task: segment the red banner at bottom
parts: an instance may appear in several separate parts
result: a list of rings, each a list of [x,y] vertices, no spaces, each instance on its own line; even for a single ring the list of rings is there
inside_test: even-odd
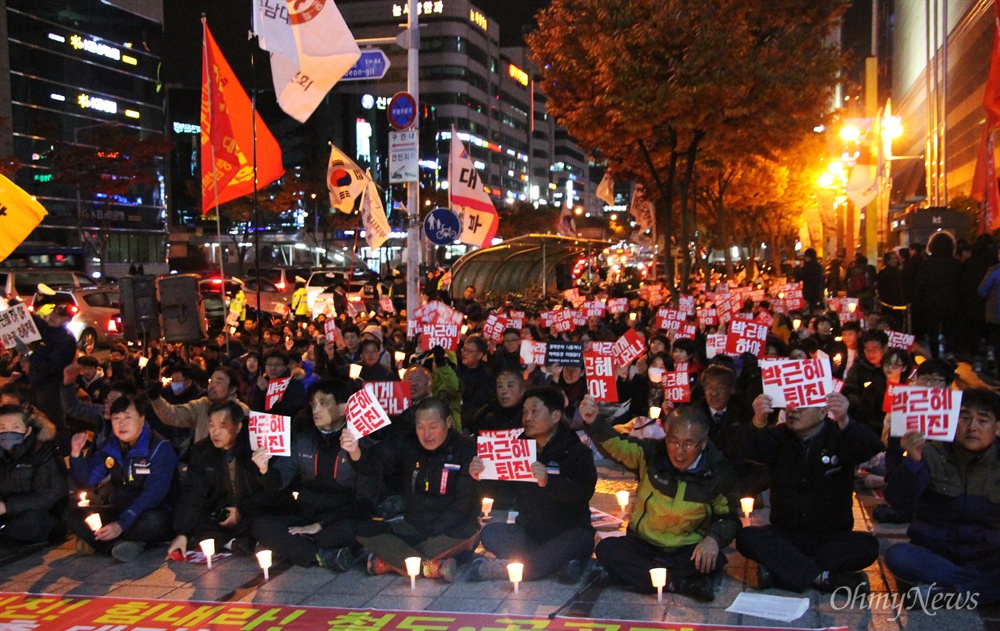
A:
[[[663,631],[684,629],[694,631],[717,631],[733,629],[733,625],[720,625],[641,621],[621,621],[523,616],[495,614],[387,611],[236,603],[202,603],[181,601],[38,595],[0,593],[0,628],[43,629],[47,631],[91,631],[106,630],[123,631],[216,630],[249,631],[253,630],[286,631],[566,631]],[[768,627],[741,627],[741,631],[762,631]]]

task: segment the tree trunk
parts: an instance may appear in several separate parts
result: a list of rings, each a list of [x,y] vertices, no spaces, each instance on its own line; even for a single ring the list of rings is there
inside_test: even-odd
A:
[[[654,206],[656,210],[654,220],[658,240],[661,233],[664,238],[665,246],[664,258],[666,282],[673,298],[677,297],[677,290],[674,275],[674,264],[671,243],[673,228],[672,208],[673,204],[673,186],[675,181],[677,154],[675,150],[677,141],[676,130],[670,129],[670,163],[668,167],[667,182],[662,181],[643,141],[638,141],[639,146],[647,165],[660,193],[660,202]],[[663,231],[660,230],[662,216]],[[654,259],[654,275],[656,268],[656,263]]]
[[[691,265],[690,261],[689,244],[691,240],[692,209],[689,200],[694,178],[695,161],[699,145],[706,133],[701,130],[695,130],[692,140],[685,152],[686,165],[684,173],[679,190],[680,211],[682,223],[680,245],[683,258],[682,267],[681,289],[686,290],[689,282]]]

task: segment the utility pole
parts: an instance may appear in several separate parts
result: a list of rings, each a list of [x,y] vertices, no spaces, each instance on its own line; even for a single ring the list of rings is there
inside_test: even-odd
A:
[[[407,271],[407,315],[410,319],[420,303],[419,285],[420,275],[420,258],[421,252],[419,214],[419,169],[417,181],[407,183],[407,201],[408,223],[407,252],[408,256]],[[417,10],[418,0],[408,0],[407,45],[407,90],[413,98],[419,111],[419,30]],[[419,132],[420,118],[417,114],[414,126]],[[417,133],[417,144],[419,141],[419,133]],[[419,144],[416,150],[419,156]]]

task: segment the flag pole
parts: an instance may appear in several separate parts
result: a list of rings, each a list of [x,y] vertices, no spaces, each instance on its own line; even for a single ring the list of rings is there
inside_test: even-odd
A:
[[[221,214],[219,208],[218,178],[214,174],[214,166],[216,162],[214,143],[209,142],[213,168],[213,184],[217,230],[218,252],[218,257],[221,286],[222,302],[225,314],[226,301],[225,280],[223,246],[221,234]],[[203,27],[203,69],[209,82],[213,80],[211,70],[208,66],[207,45],[207,18],[203,12],[201,19]],[[207,94],[210,129],[214,127],[214,108],[211,100],[212,90],[208,89]],[[226,337],[228,355],[229,340],[228,327],[224,322],[223,327]]]
[[[255,56],[254,46],[251,46],[250,54],[251,72],[251,109],[252,151],[253,176],[254,180],[253,199],[254,235],[254,261],[257,278],[256,289],[257,304],[256,313],[258,333],[260,332],[262,320],[261,307],[260,258],[260,222],[258,198],[258,173],[256,120],[257,116],[256,102],[257,92]],[[259,345],[258,349],[259,361],[263,361],[264,352],[262,335],[258,335]],[[248,39],[253,36],[252,31]]]

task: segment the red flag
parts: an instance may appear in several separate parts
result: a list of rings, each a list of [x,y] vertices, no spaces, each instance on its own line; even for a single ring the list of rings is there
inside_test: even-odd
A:
[[[972,188],[972,197],[983,201],[983,212],[981,217],[980,232],[987,233],[1000,228],[1000,189],[998,185],[995,161],[993,132],[1000,126],[1000,0],[994,0],[994,36],[992,46],[990,70],[985,89],[983,106],[986,111],[986,121],[981,142]]]
[[[207,214],[215,206],[252,193],[254,189],[253,157],[254,125],[251,119],[252,106],[249,99],[221,52],[203,19],[203,70],[201,116],[201,177],[203,214]],[[257,140],[257,181],[261,188],[283,176],[281,153],[279,145],[258,114],[254,112]]]

